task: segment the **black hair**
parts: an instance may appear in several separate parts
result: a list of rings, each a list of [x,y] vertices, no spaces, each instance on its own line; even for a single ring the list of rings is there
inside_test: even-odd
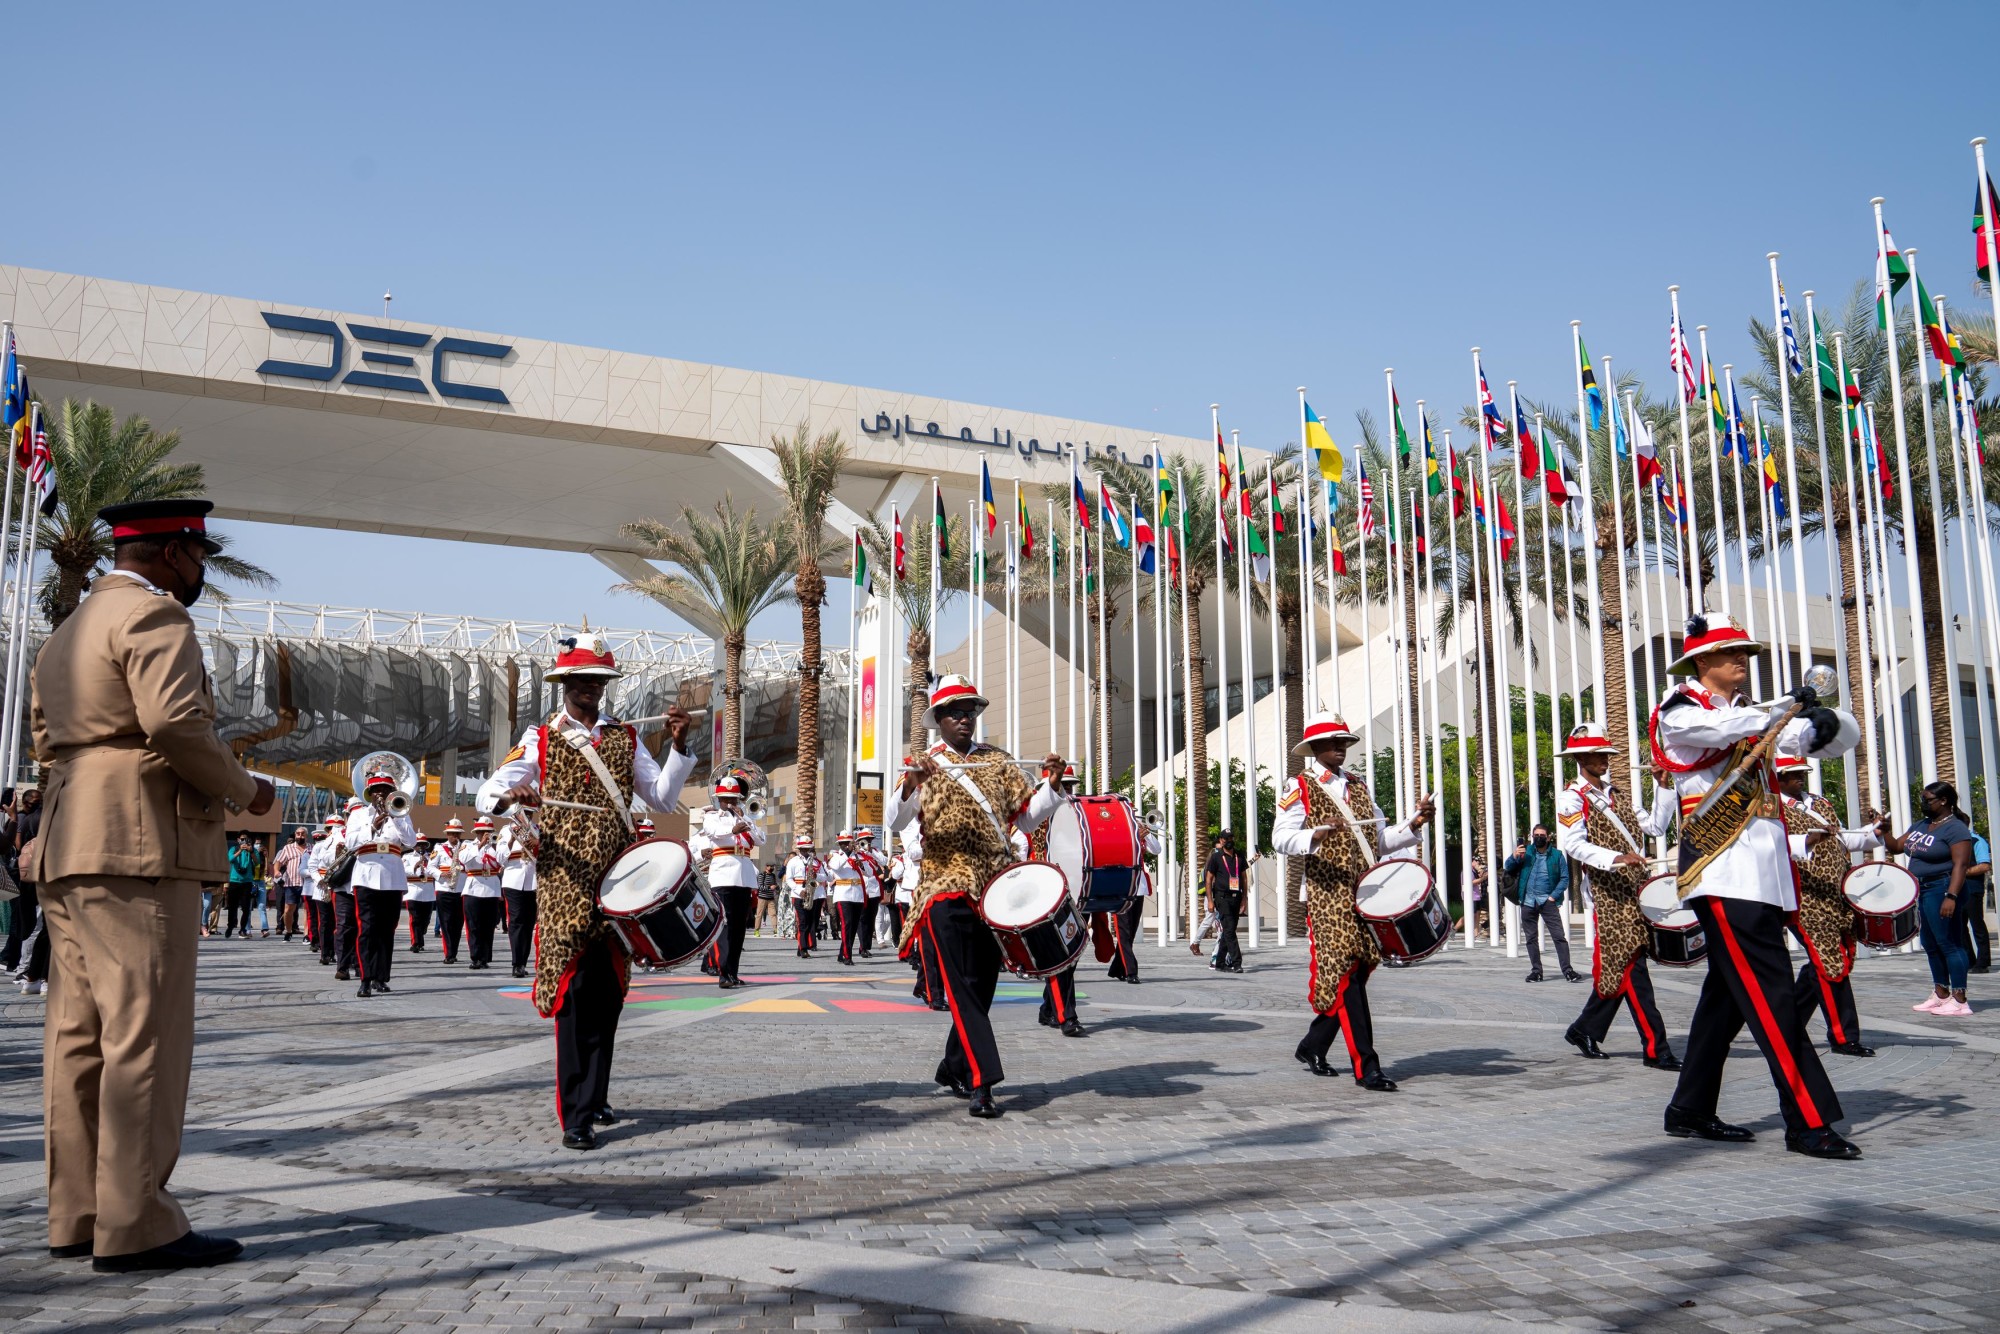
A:
[[[1953,815],[1970,828],[1972,823],[1971,817],[1959,808],[1959,796],[1954,785],[1941,779],[1925,785],[1922,790],[1925,794],[1934,796],[1946,803]]]

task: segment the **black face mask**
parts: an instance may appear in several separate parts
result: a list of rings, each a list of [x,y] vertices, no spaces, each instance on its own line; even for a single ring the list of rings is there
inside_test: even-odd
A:
[[[191,607],[199,600],[205,587],[205,564],[198,564],[195,578],[180,592],[176,594],[176,598],[183,607]]]
[[[1538,848],[1546,847],[1548,843],[1548,836],[1545,834],[1535,834],[1533,837],[1533,843]]]

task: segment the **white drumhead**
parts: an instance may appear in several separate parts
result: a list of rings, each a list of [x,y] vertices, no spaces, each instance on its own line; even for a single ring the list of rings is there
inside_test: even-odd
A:
[[[1047,863],[1022,862],[1003,870],[988,886],[983,896],[981,910],[986,919],[996,927],[1021,927],[1044,919],[1069,893],[1065,877],[1058,868]]]
[[[1680,927],[1693,923],[1696,919],[1693,909],[1684,906],[1678,895],[1676,875],[1666,874],[1651,878],[1640,891],[1639,904],[1642,912],[1649,921],[1661,926]]]
[[[691,869],[691,857],[686,845],[675,839],[659,838],[637,844],[619,855],[608,869],[600,885],[599,902],[604,911],[625,915],[640,912],[667,899],[676,891]]]
[[[1892,914],[1905,909],[1917,901],[1918,889],[1915,877],[1902,867],[1886,862],[1865,862],[1853,868],[1843,880],[1842,887],[1847,897],[1856,909],[1870,914]]]
[[[1426,866],[1411,859],[1391,859],[1378,863],[1362,876],[1356,888],[1356,906],[1362,914],[1377,918],[1392,918],[1413,909],[1431,894],[1433,880]]]
[[[1071,886],[1083,883],[1085,867],[1085,844],[1082,809],[1075,802],[1063,801],[1048,821],[1047,861],[1062,871]]]

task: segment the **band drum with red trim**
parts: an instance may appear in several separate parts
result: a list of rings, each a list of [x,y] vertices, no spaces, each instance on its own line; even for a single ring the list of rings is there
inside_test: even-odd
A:
[[[1380,861],[1361,877],[1355,892],[1357,913],[1385,956],[1408,964],[1423,960],[1443,948],[1451,933],[1451,920],[1427,866],[1413,859],[1393,858]]]
[[[1069,884],[1075,888],[1085,913],[1119,911],[1138,892],[1144,845],[1141,828],[1128,799],[1114,795],[1074,797],[1061,805],[1049,819],[1047,860],[1062,870]]]
[[[605,871],[598,888],[598,903],[622,949],[633,962],[671,969],[703,953],[718,938],[724,918],[721,902],[706,882],[684,841],[663,837],[653,837],[636,842],[619,854]]]
[[[1007,866],[987,883],[978,908],[981,918],[993,932],[1008,970],[1025,977],[1046,978],[1074,965],[1082,953],[1088,934],[1083,916],[1078,912],[1063,871],[1051,863],[1026,861]]]
[[[1704,961],[1707,951],[1705,931],[1693,909],[1685,906],[1679,897],[1676,874],[1668,873],[1652,877],[1642,887],[1638,903],[1647,925],[1647,953],[1655,961],[1665,966],[1691,967]]]
[[[1862,943],[1881,949],[1898,948],[1918,936],[1920,930],[1919,889],[1915,876],[1904,868],[1884,861],[1867,861],[1850,869],[1842,881],[1842,891],[1856,914],[1856,936]]]

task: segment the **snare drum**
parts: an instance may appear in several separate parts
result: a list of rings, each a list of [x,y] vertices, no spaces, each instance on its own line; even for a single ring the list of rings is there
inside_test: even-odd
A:
[[[1684,905],[1678,895],[1676,875],[1670,873],[1651,877],[1640,890],[1639,906],[1646,920],[1648,937],[1647,952],[1652,959],[1665,966],[1690,967],[1703,961],[1707,951],[1705,932],[1694,910]]]
[[[1082,953],[1088,933],[1062,871],[1052,864],[1032,861],[1012,864],[989,880],[979,906],[980,917],[994,933],[1007,967],[1016,974],[1037,978],[1048,977],[1074,965]]]
[[[1861,943],[1884,949],[1900,947],[1919,935],[1920,923],[1918,882],[1909,871],[1888,861],[1869,861],[1851,868],[1842,881],[1842,891],[1857,915],[1856,934]]]
[[[1425,959],[1443,947],[1451,933],[1451,922],[1427,866],[1413,859],[1393,858],[1379,862],[1363,875],[1356,887],[1356,905],[1358,914],[1385,956],[1408,964]]]
[[[598,902],[622,948],[632,961],[657,967],[674,967],[704,952],[714,943],[723,923],[723,907],[696,865],[686,844],[673,838],[653,837],[632,844],[609,865],[598,886]]]
[[[1079,897],[1084,913],[1118,911],[1138,892],[1138,871],[1143,861],[1143,836],[1128,799],[1114,795],[1074,797],[1059,807],[1048,822],[1047,861],[1059,869]]]

